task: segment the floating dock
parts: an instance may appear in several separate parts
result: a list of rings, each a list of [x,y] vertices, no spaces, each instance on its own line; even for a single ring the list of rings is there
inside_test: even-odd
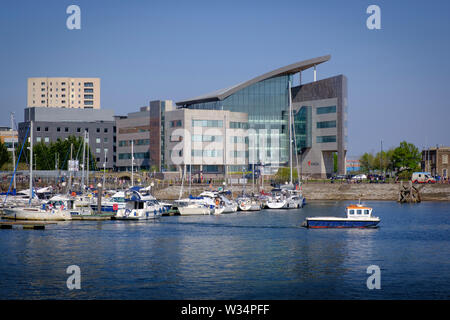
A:
[[[76,220],[81,221],[79,220],[88,221],[98,221],[111,220],[112,216],[112,215],[74,215],[76,216],[72,216],[72,220]]]
[[[13,229],[13,226],[22,226],[22,229],[43,230],[44,230],[46,225],[53,224],[58,224],[55,222],[43,222],[23,221],[0,221],[0,229]]]

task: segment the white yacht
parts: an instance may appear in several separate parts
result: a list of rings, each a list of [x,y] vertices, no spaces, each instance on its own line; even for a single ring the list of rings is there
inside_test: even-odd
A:
[[[162,214],[163,208],[154,197],[150,195],[144,196],[135,191],[130,191],[125,193],[125,207],[118,209],[117,213],[113,219],[118,220],[149,220],[159,218]]]
[[[237,199],[239,211],[259,211],[262,209],[261,202],[256,199],[252,197],[250,197],[244,196]]]
[[[195,197],[191,196],[188,198],[174,201],[174,205],[178,210],[180,215],[205,215],[214,214],[216,205],[210,198],[206,197]]]

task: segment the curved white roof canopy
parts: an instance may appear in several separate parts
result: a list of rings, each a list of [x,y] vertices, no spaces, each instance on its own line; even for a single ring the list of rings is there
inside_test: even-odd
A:
[[[327,61],[331,58],[331,55],[324,56],[302,61],[277,69],[259,76],[252,79],[227,88],[215,91],[208,94],[203,95],[195,97],[194,98],[176,102],[177,106],[189,105],[191,104],[205,102],[218,101],[223,100],[234,93],[255,83],[271,78],[284,75],[293,74],[297,73],[310,68]]]

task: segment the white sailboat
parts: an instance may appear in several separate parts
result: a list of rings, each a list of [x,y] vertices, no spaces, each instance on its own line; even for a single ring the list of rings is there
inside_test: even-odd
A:
[[[293,143],[295,138],[293,134],[293,119],[292,108],[291,85],[290,80],[288,89],[289,95],[289,149],[290,177],[290,183],[283,186],[279,189],[272,189],[272,196],[266,201],[266,206],[271,209],[293,209],[302,208],[304,200],[301,190],[296,190],[293,183],[293,165],[292,167],[293,159]]]
[[[31,206],[31,202],[33,197],[33,153],[33,120],[30,123],[30,132],[31,130],[30,139],[30,191],[29,204],[25,207],[12,207],[3,209],[4,213],[4,218],[10,219],[23,220],[40,220],[44,221],[67,220],[71,220],[71,215],[69,211],[63,206],[56,208],[50,208],[44,205],[41,207],[37,207]]]

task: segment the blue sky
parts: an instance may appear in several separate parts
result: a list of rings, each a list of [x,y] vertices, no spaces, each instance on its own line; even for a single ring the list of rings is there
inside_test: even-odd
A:
[[[341,74],[348,77],[348,131],[349,135],[348,156],[359,155],[365,152],[378,152],[382,140],[384,149],[398,145],[400,141],[406,140],[421,148],[425,146],[450,145],[450,107],[448,98],[450,67],[450,1],[408,1],[404,0],[288,1],[170,1],[101,1],[97,0],[83,1],[18,1],[2,2],[0,9],[0,125],[9,125],[9,112],[15,112],[18,121],[22,121],[26,98],[27,78],[44,76],[101,77],[101,108],[116,110],[116,114],[126,114],[148,104],[149,100],[170,99],[176,101],[230,86],[291,63],[328,54],[332,56],[330,61],[317,67],[319,79]],[[66,9],[71,3],[81,7],[81,30],[67,30],[66,25]],[[370,30],[366,28],[367,6],[375,4],[381,8],[381,30]],[[303,82],[312,81],[312,70],[303,75]]]

